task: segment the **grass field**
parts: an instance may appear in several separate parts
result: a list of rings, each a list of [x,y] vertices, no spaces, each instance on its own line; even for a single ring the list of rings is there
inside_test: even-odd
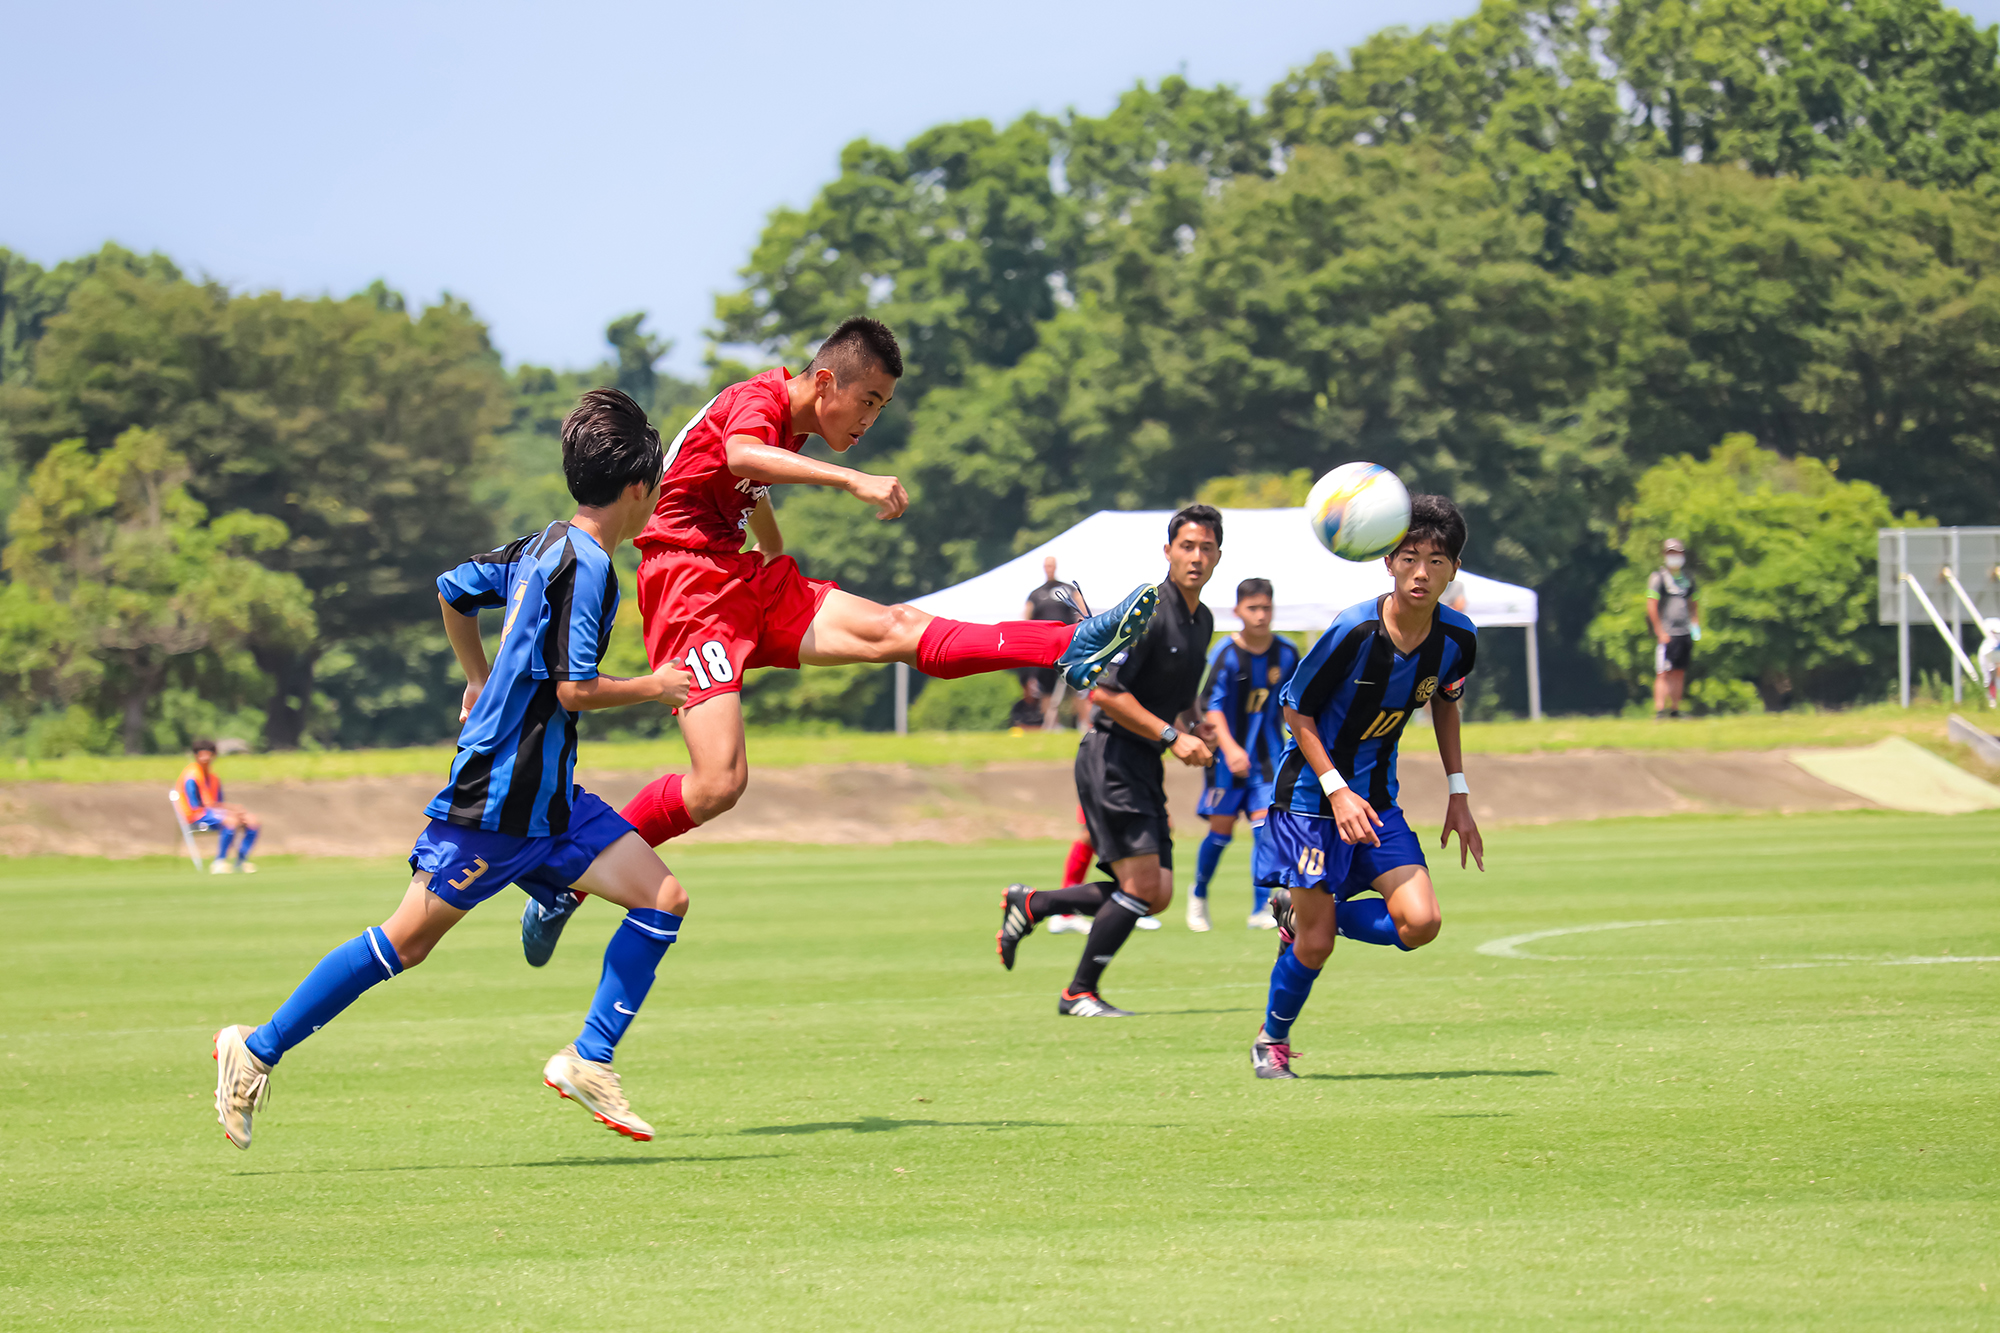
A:
[[[323,950],[382,917],[401,887],[395,863],[276,863],[257,879],[199,879],[174,862],[11,861],[0,894],[7,924],[0,984],[1,1327],[568,1329],[1627,1328],[1978,1328],[2000,1323],[2000,816],[1661,819],[1513,830],[1495,838],[1486,876],[1444,871],[1445,934],[1415,955],[1343,943],[1296,1031],[1301,1082],[1255,1082],[1247,1064],[1274,939],[1231,927],[1136,936],[1107,977],[1108,996],[1145,1013],[1130,1023],[1058,1020],[1054,1000],[1082,941],[1036,934],[1009,975],[991,957],[998,885],[1052,873],[1059,846],[713,849],[677,856],[695,908],[619,1061],[636,1106],[661,1128],[650,1145],[620,1140],[539,1085],[539,1063],[575,1033],[614,913],[592,904],[544,972],[519,963],[512,890],[478,913],[423,967],[379,989],[285,1060],[250,1153],[231,1149],[213,1121],[208,1036],[221,1021],[260,1020]],[[1247,908],[1240,841],[1216,915],[1233,924]]]
[[[1878,705],[1841,711],[1723,716],[1659,725],[1648,719],[1570,717],[1470,724],[1463,733],[1467,753],[1515,754],[1585,749],[1732,751],[1860,745],[1901,734],[1981,773],[1965,747],[1947,745],[1944,736],[1949,707]],[[905,736],[855,731],[816,735],[751,731],[750,760],[760,768],[873,763],[926,766],[1069,761],[1075,755],[1075,733],[933,732]],[[451,763],[453,747],[438,746],[352,751],[302,751],[225,757],[220,766],[230,782],[245,783],[444,773]],[[79,756],[50,760],[0,760],[0,781],[84,782],[142,781],[170,784],[186,762],[182,755],[134,757]],[[676,735],[654,742],[586,742],[581,749],[584,768],[602,771],[653,771],[686,764],[686,749]],[[2000,724],[1973,699],[1957,711],[1996,729]]]

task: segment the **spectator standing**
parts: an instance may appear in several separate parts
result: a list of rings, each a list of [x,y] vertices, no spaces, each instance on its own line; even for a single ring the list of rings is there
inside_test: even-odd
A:
[[[1656,720],[1680,718],[1693,641],[1699,638],[1699,616],[1694,578],[1686,571],[1686,550],[1681,540],[1669,538],[1663,544],[1663,565],[1648,577],[1647,618],[1656,639],[1654,699]]]
[[[1072,586],[1056,579],[1057,559],[1050,556],[1043,559],[1044,583],[1029,593],[1023,608],[1022,618],[1037,621],[1054,621],[1071,626],[1082,618]],[[1024,689],[1024,701],[1033,701],[1041,709],[1043,729],[1054,729],[1060,693],[1056,668],[1023,668],[1020,673]],[[1088,706],[1080,700],[1079,708]]]

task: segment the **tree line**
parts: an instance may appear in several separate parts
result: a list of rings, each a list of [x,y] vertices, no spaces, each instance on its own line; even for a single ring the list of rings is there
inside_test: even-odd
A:
[[[232,293],[116,247],[46,271],[0,251],[0,511],[8,514],[0,704],[13,743],[169,746],[190,726],[255,721],[268,745],[387,743],[449,734],[449,663],[427,590],[438,567],[560,510],[553,428],[581,387],[613,381],[643,397],[670,433],[716,384],[780,360],[796,368],[837,319],[865,308],[898,330],[910,370],[862,465],[903,476],[915,503],[899,524],[873,524],[830,492],[783,496],[788,543],[812,572],[881,599],[915,596],[1006,559],[1101,507],[1167,507],[1205,493],[1285,496],[1335,462],[1367,457],[1466,507],[1475,569],[1540,590],[1549,703],[1562,711],[1618,707],[1643,669],[1631,652],[1637,535],[1679,525],[1718,595],[1715,706],[1870,697],[1883,684],[1880,634],[1852,616],[1873,552],[1848,549],[1874,521],[1994,522],[2000,515],[2000,300],[1994,170],[2000,135],[1995,33],[1930,0],[1758,0],[1538,5],[1489,0],[1471,17],[1316,57],[1257,99],[1172,78],[1130,89],[1109,113],[941,124],[898,147],[857,140],[810,205],[772,213],[733,291],[718,297],[707,386],[657,373],[662,347],[633,315],[610,326],[606,362],[576,371],[502,367],[472,309],[453,299],[416,311],[381,285],[341,301]],[[754,719],[882,720],[882,672],[771,673],[745,697]],[[79,597],[128,547],[181,553],[129,566],[233,569],[211,592],[156,572],[113,599]],[[1840,583],[1773,617],[1735,567],[1755,559]],[[1693,537],[1710,523],[1776,525],[1837,552],[1817,565],[1798,546]],[[1518,650],[1496,641],[1488,684],[1499,703],[1518,695]]]

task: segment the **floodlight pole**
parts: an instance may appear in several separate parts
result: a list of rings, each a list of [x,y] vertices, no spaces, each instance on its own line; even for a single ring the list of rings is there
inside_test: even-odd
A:
[[[1538,645],[1538,623],[1532,620],[1525,628],[1527,680],[1529,716],[1531,721],[1540,721],[1542,716]]]
[[[1907,709],[1911,704],[1909,613],[1907,590],[1907,533],[1900,530],[1896,532],[1897,566],[1897,581],[1896,585],[1898,624],[1899,685],[1900,705]]]
[[[897,662],[894,666],[894,731],[897,736],[908,736],[908,724],[910,669],[907,663]]]

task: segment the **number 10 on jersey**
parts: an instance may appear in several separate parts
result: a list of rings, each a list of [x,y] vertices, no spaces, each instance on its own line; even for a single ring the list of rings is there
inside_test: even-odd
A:
[[[689,650],[684,660],[699,689],[709,689],[715,684],[727,683],[734,678],[734,671],[724,646],[718,640],[709,640]]]

